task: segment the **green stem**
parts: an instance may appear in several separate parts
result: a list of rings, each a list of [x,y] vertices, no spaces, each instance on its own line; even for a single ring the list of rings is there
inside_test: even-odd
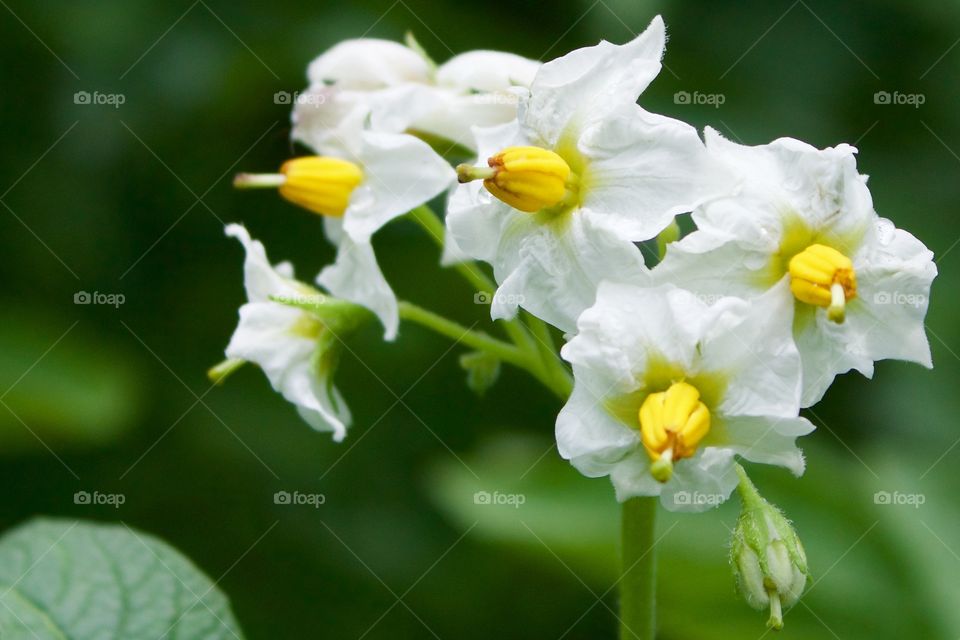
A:
[[[529,356],[524,352],[515,346],[482,333],[472,330],[433,312],[406,301],[399,301],[399,318],[419,324],[451,339],[462,343],[475,349],[487,352],[506,362],[513,364],[524,369],[529,369],[531,364]]]
[[[766,501],[759,493],[756,487],[750,479],[746,471],[739,463],[735,463],[735,469],[739,479],[737,488],[744,509],[761,509]]]
[[[410,211],[411,218],[420,225],[440,248],[444,248],[446,229],[444,223],[428,205],[422,205]],[[452,267],[479,292],[484,292],[491,296],[496,290],[498,286],[488,277],[484,273],[475,262],[461,262]],[[519,322],[514,320],[502,322],[505,331],[517,347],[530,351],[537,350],[536,341]]]
[[[410,211],[411,218],[418,223],[441,249],[444,247],[446,230],[444,223],[428,205],[422,205]],[[484,274],[477,264],[473,262],[465,262],[454,265],[455,269],[472,285],[479,291],[492,294],[496,289],[496,284]]]
[[[529,314],[525,314],[526,324],[530,329],[537,343],[538,351],[546,372],[560,391],[558,395],[564,400],[570,395],[573,385],[572,376],[558,355],[553,336],[547,324],[541,320]]]
[[[621,527],[622,543],[622,575],[620,583],[620,640],[655,640],[656,566],[655,549],[655,525],[657,505],[657,497],[636,497],[623,502]]]
[[[209,369],[207,373],[209,379],[215,384],[221,384],[234,372],[246,364],[247,361],[239,358],[229,358]]]

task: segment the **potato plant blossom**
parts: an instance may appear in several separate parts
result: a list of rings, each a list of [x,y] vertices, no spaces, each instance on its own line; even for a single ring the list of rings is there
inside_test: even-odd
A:
[[[493,318],[512,318],[519,306],[567,332],[574,331],[578,314],[592,304],[598,282],[615,274],[627,279],[644,271],[643,257],[633,243],[653,238],[673,221],[674,217],[720,193],[721,180],[711,164],[696,130],[687,124],[643,110],[635,101],[660,71],[666,32],[662,20],[656,17],[646,31],[625,45],[603,42],[543,64],[521,102],[517,121],[477,132],[479,156],[487,167],[460,166],[458,172],[463,185],[454,193],[449,206],[449,226],[458,245],[471,257],[492,263],[499,288],[491,306]]]
[[[323,217],[326,236],[337,248],[337,260],[318,275],[317,281],[334,295],[366,307],[375,313],[383,324],[387,341],[395,338],[399,321],[396,296],[379,268],[371,242],[372,235],[386,224],[445,191],[455,179],[452,168],[424,142],[411,135],[370,131],[357,120],[342,130],[336,144],[318,143],[318,151],[328,155],[295,158],[285,163],[278,174],[241,174],[234,182],[239,187],[276,187],[283,197]]]
[[[398,133],[409,132],[437,140],[440,147],[446,150],[452,145],[475,149],[471,126],[490,126],[515,120],[517,99],[510,89],[515,86],[528,87],[540,64],[513,54],[494,51],[472,51],[455,56],[437,67],[414,42],[412,46],[379,39],[363,38],[342,42],[316,58],[308,67],[309,88],[298,95],[293,112],[293,138],[321,151],[329,144],[336,146],[344,128],[356,117],[367,118],[373,130]]]
[[[414,41],[348,40],[323,53],[309,66],[310,88],[293,104],[293,138],[317,154],[293,158],[272,174],[240,174],[236,186],[277,188],[282,197],[320,216],[324,235],[337,247],[336,259],[316,277],[324,292],[294,279],[290,264],[270,266],[263,246],[237,224],[226,229],[246,247],[245,278],[247,297],[224,362],[210,371],[218,382],[245,361],[255,362],[308,423],[343,440],[351,415],[331,380],[341,341],[365,316],[380,318],[387,342],[396,339],[401,321],[419,325],[468,349],[459,360],[471,389],[481,395],[495,387],[502,364],[527,372],[562,402],[554,431],[559,454],[586,477],[609,477],[621,509],[620,637],[654,640],[656,514],[660,508],[698,513],[719,505],[737,489],[742,511],[729,545],[734,582],[749,606],[769,611],[768,626],[781,629],[785,610],[800,600],[808,581],[807,557],[797,533],[780,509],[764,500],[740,462],[777,466],[800,476],[807,465],[796,440],[815,429],[799,412],[820,400],[837,374],[853,369],[872,376],[874,361],[893,357],[932,366],[923,324],[936,268],[924,244],[875,213],[870,192],[848,144],[821,150],[787,137],[756,147],[734,144],[707,127],[704,143],[692,125],[642,109],[636,102],[659,73],[667,34],[658,16],[641,35],[621,46],[604,41],[542,64],[507,53],[473,50],[436,67]],[[466,325],[396,296],[375,256],[371,238],[386,224],[405,215],[441,247],[442,263],[465,277],[476,303],[491,303],[489,332]],[[659,263],[649,267],[638,244],[657,238]],[[682,239],[676,217],[690,211],[697,229]],[[454,169],[445,158],[458,153],[477,156]],[[428,204],[447,195],[445,222]]]
[[[657,269],[657,277],[702,294],[723,294],[751,298],[775,287],[790,304],[785,305],[779,321],[791,326],[803,363],[803,407],[819,401],[837,374],[855,368],[870,378],[875,360],[894,358],[932,366],[924,325],[931,283],[937,272],[932,253],[917,239],[876,214],[865,178],[856,171],[855,149],[847,145],[821,150],[787,137],[759,147],[740,146],[707,129],[707,150],[740,180],[737,193],[702,205],[693,215],[698,230],[670,246],[666,259]],[[776,287],[781,281],[789,282],[789,287]]]
[[[339,302],[325,297],[320,291],[295,279],[292,265],[288,261],[271,266],[262,243],[252,238],[242,225],[232,224],[226,227],[227,235],[236,238],[243,244],[246,254],[244,265],[244,283],[248,300],[239,310],[239,323],[226,349],[227,362],[253,362],[263,370],[274,389],[295,406],[301,417],[316,430],[332,432],[335,441],[342,441],[351,422],[350,410],[332,380],[339,353],[339,333],[347,333],[355,321],[356,312]],[[327,309],[324,314],[310,313],[296,305],[307,305]]]
[[[709,306],[691,293],[671,285],[649,288],[606,282],[600,286],[595,305],[579,316],[577,335],[563,347],[562,356],[573,364],[575,384],[571,397],[559,415],[556,429],[560,454],[587,476],[611,476],[619,501],[638,496],[658,496],[668,510],[703,511],[727,498],[739,481],[734,469],[735,454],[751,461],[783,466],[800,476],[805,463],[793,440],[814,430],[809,421],[799,416],[800,360],[789,331],[778,319],[787,305],[777,291],[748,301],[728,296]]]

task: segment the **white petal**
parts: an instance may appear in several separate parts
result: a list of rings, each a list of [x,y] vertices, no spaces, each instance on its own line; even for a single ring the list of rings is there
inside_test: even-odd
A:
[[[489,194],[479,180],[461,185],[452,190],[448,203],[446,223],[457,245],[470,257],[492,263],[496,260],[500,239],[505,227],[523,215]],[[508,146],[527,144],[520,134],[519,126],[515,121],[500,126],[473,129],[481,162]]]
[[[444,230],[444,240],[441,261],[441,265],[445,267],[453,266],[462,263],[471,261],[471,257],[458,244],[455,237],[448,227]]]
[[[873,361],[887,359],[897,359],[915,362],[929,368],[932,364],[924,323],[932,281],[937,274],[932,253],[918,240],[909,233],[895,228],[889,221],[880,219],[870,241],[854,262],[858,286],[857,297],[848,303],[845,322],[840,325],[828,320],[823,309],[803,309],[803,320],[795,329],[797,343],[803,358],[804,376],[803,406],[809,406],[819,401],[836,375],[855,368],[869,378],[873,373]]]
[[[781,466],[791,471],[794,475],[799,476],[804,472],[805,464],[803,455],[795,443],[795,438],[812,433],[816,427],[805,418],[794,416],[736,416],[724,418],[722,426],[726,443],[725,447],[748,460],[759,463]]]
[[[347,427],[352,423],[352,417],[344,398],[328,378],[315,375],[298,375],[289,377],[287,389],[284,394],[300,399],[296,401],[292,400],[297,405],[298,413],[311,427],[319,431],[332,431],[334,441],[340,442],[345,438]]]
[[[262,243],[251,238],[248,231],[240,224],[228,224],[225,229],[226,236],[237,238],[244,246],[246,253],[244,265],[244,280],[247,297],[250,302],[260,302],[267,301],[270,296],[281,296],[300,295],[304,291],[292,280],[293,276],[292,266],[288,263],[283,263],[275,268],[270,265],[265,249]]]
[[[367,99],[371,109],[370,130],[392,133],[403,133],[409,130],[431,132],[428,125],[432,118],[438,111],[438,105],[445,99],[445,93],[432,85],[406,84],[370,94]]]
[[[348,406],[337,388],[331,387],[328,393],[317,396],[324,399],[328,404],[323,411],[310,409],[300,405],[296,407],[302,419],[317,431],[333,431],[333,438],[335,442],[340,442],[346,437],[346,428],[352,424],[352,416]],[[335,421],[330,419],[331,415],[344,426],[342,430]]]
[[[740,192],[731,200],[720,200],[695,212],[694,219],[700,229],[728,232],[743,242],[761,243],[772,240],[778,245],[789,217],[796,217],[812,229],[822,234],[849,255],[855,252],[861,238],[876,219],[865,177],[857,172],[855,154],[857,149],[845,144],[821,150],[794,139],[782,138],[763,146],[744,146],[726,140],[709,127],[706,132],[706,144],[711,155],[726,166],[736,177],[741,186]]]
[[[359,159],[363,167],[364,181],[354,193],[344,219],[344,230],[357,242],[365,242],[376,231],[389,221],[432,199],[454,184],[456,176],[452,168],[425,143],[409,135],[367,131],[362,134],[363,148]]]
[[[664,485],[653,478],[650,472],[650,462],[649,458],[642,448],[633,451],[613,466],[609,474],[614,487],[617,500],[623,502],[632,497],[659,496],[664,489]]]
[[[477,149],[472,127],[488,127],[513,122],[516,118],[519,98],[516,93],[504,90],[495,92],[475,94],[457,93],[447,90],[434,90],[429,111],[421,114],[411,123],[410,128],[440,137],[461,146],[471,150]]]
[[[299,94],[291,115],[292,127],[291,138],[309,147],[318,155],[342,155],[353,156],[360,151],[360,135],[373,107],[370,93],[344,90],[335,86],[313,85],[305,92]]]
[[[617,464],[610,475],[618,501],[623,502],[630,498],[659,495],[661,504],[669,511],[682,512],[703,512],[716,507],[727,499],[738,483],[733,461],[733,453],[725,449],[707,448],[697,453],[694,457],[676,462],[671,480],[661,484],[652,478],[649,469],[651,464],[643,449],[636,450]]]
[[[297,333],[292,329],[305,312],[270,301],[245,304],[240,310],[240,320],[226,351],[227,358],[239,358],[256,363],[264,372],[274,389],[281,393],[284,398],[312,416],[311,424],[314,428],[333,431],[335,440],[342,440],[350,420],[349,410],[326,378],[320,379],[320,373],[312,364],[317,343],[315,339]]]
[[[738,484],[738,479],[734,466],[734,452],[725,448],[707,447],[697,453],[693,458],[680,460],[674,464],[674,471],[670,481],[664,484],[660,495],[661,503],[667,510],[677,512],[702,512],[714,508],[726,500]]]
[[[634,104],[617,109],[604,119],[583,132],[579,142],[579,150],[588,159],[581,206],[596,212],[598,221],[613,232],[634,241],[646,240],[658,235],[678,214],[689,212],[702,203],[731,191],[731,180],[728,173],[708,154],[695,129],[680,121],[649,113]]]
[[[665,28],[662,20],[658,15],[646,30],[632,41],[620,46],[604,41],[595,46],[579,49],[543,65],[532,82],[530,100],[521,106],[521,121],[538,135],[542,143],[552,148],[571,123],[585,123],[602,119],[610,111],[620,106],[632,104],[660,71],[660,63],[665,43]]]
[[[458,247],[470,257],[491,263],[495,261],[502,231],[519,213],[507,205],[497,200],[484,189],[481,182],[477,181],[457,186],[452,192],[448,204],[446,223],[452,237]]]
[[[527,214],[516,213],[508,226],[503,229],[494,266],[495,276],[500,285],[493,301],[492,318],[511,318],[519,305],[538,317],[568,333],[575,331],[578,316],[595,302],[597,286],[606,279],[646,283],[648,274],[639,248],[596,224],[596,218],[589,210],[574,211],[568,219],[554,223],[544,223]]]
[[[561,350],[562,357],[573,364],[589,370],[589,380],[596,379],[601,387],[593,390],[598,394],[628,395],[638,389],[651,362],[662,361],[677,365],[685,371],[694,371],[697,356],[697,346],[707,327],[718,315],[718,309],[708,307],[689,293],[669,285],[652,288],[603,281],[598,290],[596,303],[579,317],[577,324],[578,333]]]
[[[857,304],[848,304],[845,324],[838,324],[827,319],[825,310],[797,303],[795,307],[794,335],[796,344],[801,356],[803,371],[803,388],[801,398],[801,407],[808,407],[818,403],[837,375],[852,370],[857,370],[867,377],[872,377],[874,369],[872,358],[865,354],[862,344],[866,337],[862,329],[875,330],[880,326],[866,327],[857,321]]]
[[[866,337],[864,346],[872,360],[895,359],[915,362],[929,368],[933,367],[929,346],[924,329],[924,319],[928,308],[931,284],[938,272],[931,253],[917,238],[905,231],[893,228],[893,224],[883,219],[880,224],[890,236],[879,239],[863,263],[856,266],[860,299],[863,312],[853,314],[851,329],[863,322],[880,324],[875,330],[859,327]]]
[[[589,477],[598,477],[609,474],[620,461],[640,445],[638,434],[612,416],[605,406],[606,399],[602,386],[585,382],[584,376],[590,377],[586,370],[578,378],[572,394],[558,416],[556,424],[556,434],[559,453],[585,475]],[[649,462],[646,475],[649,476]]]
[[[428,82],[430,78],[430,66],[423,57],[406,46],[387,40],[363,38],[342,41],[312,61],[308,68],[308,76],[312,84],[335,84],[348,89],[372,90],[396,85],[407,82]]]
[[[702,369],[724,374],[727,378],[727,386],[723,398],[716,411],[724,415],[761,415],[794,417],[798,414],[801,389],[801,360],[792,336],[794,299],[785,277],[778,285],[739,308],[731,307],[729,315],[737,318],[734,324],[723,326],[723,321],[714,321],[709,332],[701,343]]]
[[[514,86],[529,87],[542,63],[513,54],[495,51],[477,50],[457,55],[451,58],[437,69],[436,81],[439,86],[479,92],[494,92]]]
[[[372,246],[367,242],[357,242],[346,234],[341,234],[335,263],[324,268],[317,278],[317,282],[327,289],[334,296],[362,305],[377,315],[385,329],[384,340],[392,341],[396,336],[399,323],[398,306],[396,297],[379,267]]]
[[[706,303],[711,303],[726,295],[750,298],[761,294],[778,281],[780,276],[771,270],[772,253],[737,241],[728,237],[704,231],[695,231],[679,241],[671,243],[668,247],[665,259],[654,268],[652,272],[655,283],[673,283],[692,292]]]

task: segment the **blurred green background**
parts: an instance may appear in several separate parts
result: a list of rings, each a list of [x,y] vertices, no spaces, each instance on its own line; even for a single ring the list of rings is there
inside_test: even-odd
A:
[[[416,327],[404,326],[396,344],[383,345],[374,326],[355,336],[337,379],[354,412],[355,426],[343,445],[311,431],[252,367],[211,391],[204,370],[220,360],[243,298],[240,247],[223,237],[223,222],[243,221],[276,260],[291,259],[306,280],[333,258],[316,219],[267,193],[235,194],[229,178],[237,170],[271,170],[291,154],[287,106],[274,104],[273,93],[303,88],[306,63],[340,39],[364,35],[399,39],[409,28],[437,60],[474,48],[494,48],[546,60],[603,38],[623,43],[663,12],[670,33],[665,70],[642,98],[642,105],[755,145],[786,134],[820,146],[855,143],[879,212],[921,238],[936,253],[939,267],[928,323],[936,370],[882,362],[872,383],[855,374],[842,377],[809,416],[821,428],[803,441],[810,469],[800,481],[779,470],[755,470],[757,485],[793,519],[808,549],[815,584],[788,616],[783,638],[956,638],[960,633],[960,536],[958,414],[960,231],[957,204],[960,194],[960,4],[930,0],[660,1],[461,2],[428,0],[305,2],[3,0],[0,4],[3,102],[0,165],[0,437],[3,529],[39,513],[118,522],[154,533],[185,552],[223,588],[249,638],[614,638],[617,509],[606,480],[586,480],[560,460],[551,444],[556,401],[534,382],[510,370],[482,401],[466,390],[454,347]],[[762,638],[765,618],[736,599],[726,562],[728,531],[738,513],[735,501],[705,516],[663,516],[660,581],[662,639]],[[438,273],[436,249],[411,223],[401,221],[376,237],[381,261],[398,294],[468,323],[485,322],[486,311],[453,273]],[[321,508],[275,505],[272,494],[280,490],[325,494]],[[78,490],[124,493],[122,507],[74,505]],[[474,505],[477,490],[524,494],[520,508]],[[924,496],[920,507],[875,504],[877,490]],[[77,91],[123,94],[121,106],[74,104]],[[124,295],[122,306],[73,304],[79,291]],[[676,92],[723,95],[722,106],[677,104]],[[922,106],[875,103],[880,91],[925,97]]]

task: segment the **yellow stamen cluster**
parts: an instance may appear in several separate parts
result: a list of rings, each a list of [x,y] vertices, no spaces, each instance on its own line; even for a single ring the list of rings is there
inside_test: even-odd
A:
[[[852,261],[837,250],[821,244],[813,244],[794,256],[789,262],[790,285],[794,296],[802,302],[813,305],[826,308],[829,320],[840,323],[844,321],[846,303],[857,296],[856,276]]]
[[[687,382],[675,382],[666,391],[649,394],[638,411],[642,443],[653,462],[650,473],[660,482],[666,482],[672,476],[672,461],[693,456],[698,445],[710,430],[711,417],[708,408],[700,399],[700,394],[697,388]]]
[[[238,188],[278,188],[280,195],[289,201],[318,214],[336,217],[343,216],[348,206],[352,193],[363,180],[363,172],[356,164],[339,158],[314,156],[290,159],[282,165],[278,174],[238,174],[233,183]]]
[[[343,159],[328,157],[311,156],[292,159],[283,164],[280,171],[287,178],[279,188],[279,192],[282,197],[311,211],[324,215],[339,217],[343,215],[349,203],[351,194],[363,179],[363,173],[357,165]]]
[[[534,146],[508,147],[488,159],[489,168],[462,165],[458,167],[458,175],[461,183],[483,178],[485,188],[494,196],[514,208],[527,213],[534,213],[558,204],[566,198],[572,171],[565,160],[555,152]]]

